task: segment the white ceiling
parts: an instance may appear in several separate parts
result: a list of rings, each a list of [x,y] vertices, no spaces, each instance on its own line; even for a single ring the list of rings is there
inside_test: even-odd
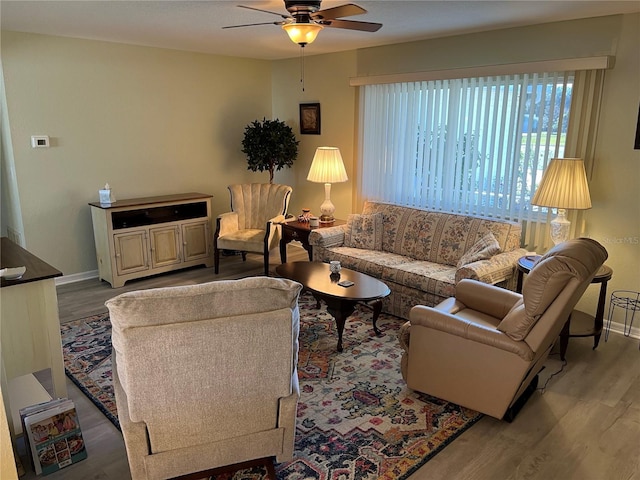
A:
[[[299,47],[292,43],[278,25],[268,25],[222,30],[223,26],[259,22],[280,21],[279,16],[238,8],[240,4],[286,14],[283,0],[221,0],[213,1],[139,0],[135,1],[109,0],[46,0],[38,1],[16,0],[0,0],[1,29],[167,48],[216,54],[266,59],[279,59],[299,56]],[[605,0],[571,1],[557,0],[535,1],[520,0],[502,1],[485,0],[465,1],[446,0],[442,1],[323,0],[322,8],[353,2],[369,11],[365,14],[347,19],[381,23],[385,25],[376,33],[325,28],[314,43],[306,47],[305,55],[327,53],[436,37],[557,21],[640,11],[640,1],[621,1]]]

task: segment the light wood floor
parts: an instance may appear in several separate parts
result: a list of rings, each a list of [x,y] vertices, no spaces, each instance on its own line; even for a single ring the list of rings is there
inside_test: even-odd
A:
[[[469,479],[486,480],[640,480],[640,353],[637,340],[613,334],[605,344],[603,337],[597,350],[592,350],[592,338],[571,338],[567,355],[568,362],[563,371],[549,380],[545,391],[536,391],[512,424],[485,417],[455,440],[412,476],[412,480]],[[197,268],[128,283],[120,289],[112,289],[104,282],[89,280],[58,287],[58,294],[61,323],[106,311],[103,301],[125,291],[163,286],[193,284],[216,279],[229,279],[260,274],[262,270],[261,257],[249,254],[245,265],[239,257],[221,257],[221,275],[215,276],[212,269]],[[69,395],[76,403],[88,451],[88,459],[45,478],[53,480],[125,480],[130,478],[122,435],[68,379]],[[539,387],[562,366],[557,355],[552,355],[541,375]],[[289,261],[306,260],[306,252],[291,243],[288,251]],[[21,451],[27,473],[22,479],[37,479]],[[279,257],[275,251],[271,257],[273,270]]]

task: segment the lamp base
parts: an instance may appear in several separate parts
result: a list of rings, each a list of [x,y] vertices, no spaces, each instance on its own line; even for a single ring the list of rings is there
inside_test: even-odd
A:
[[[321,215],[319,218],[319,223],[323,224],[327,224],[334,223],[335,219],[332,215]]]
[[[331,183],[325,183],[325,199],[320,208],[321,214],[319,218],[319,223],[324,224],[333,223],[335,219],[333,215],[335,211],[335,207],[331,201],[330,198]]]
[[[553,219],[550,223],[550,235],[555,245],[566,241],[569,239],[571,222],[566,218],[566,210],[558,208],[558,212],[557,217]]]

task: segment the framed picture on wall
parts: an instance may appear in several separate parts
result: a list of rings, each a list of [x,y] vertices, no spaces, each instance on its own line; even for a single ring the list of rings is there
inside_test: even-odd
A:
[[[304,104],[300,104],[300,134],[312,134],[319,135],[321,132],[321,126],[320,103],[308,103]]]

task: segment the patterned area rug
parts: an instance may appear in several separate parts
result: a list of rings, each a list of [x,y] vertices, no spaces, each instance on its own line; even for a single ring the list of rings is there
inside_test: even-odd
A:
[[[309,294],[300,297],[301,323],[299,365],[301,396],[299,404],[294,458],[292,462],[276,465],[278,479],[349,479],[406,479],[463,432],[481,418],[481,414],[439,399],[411,391],[406,387],[399,370],[401,351],[396,336],[402,320],[382,313],[377,323],[383,335],[377,337],[371,327],[371,310],[361,307],[348,319],[343,336],[344,352],[336,352],[337,335],[334,321],[324,306],[317,311],[315,301]],[[62,330],[65,364],[67,374],[113,423],[118,426],[111,376],[110,324],[106,313],[64,324]],[[216,479],[253,480],[266,478],[266,471],[257,468],[223,476]]]
[[[111,347],[111,326],[107,312],[67,323],[61,325],[61,332],[65,369],[65,373],[117,428],[120,429],[117,413],[112,378]]]

